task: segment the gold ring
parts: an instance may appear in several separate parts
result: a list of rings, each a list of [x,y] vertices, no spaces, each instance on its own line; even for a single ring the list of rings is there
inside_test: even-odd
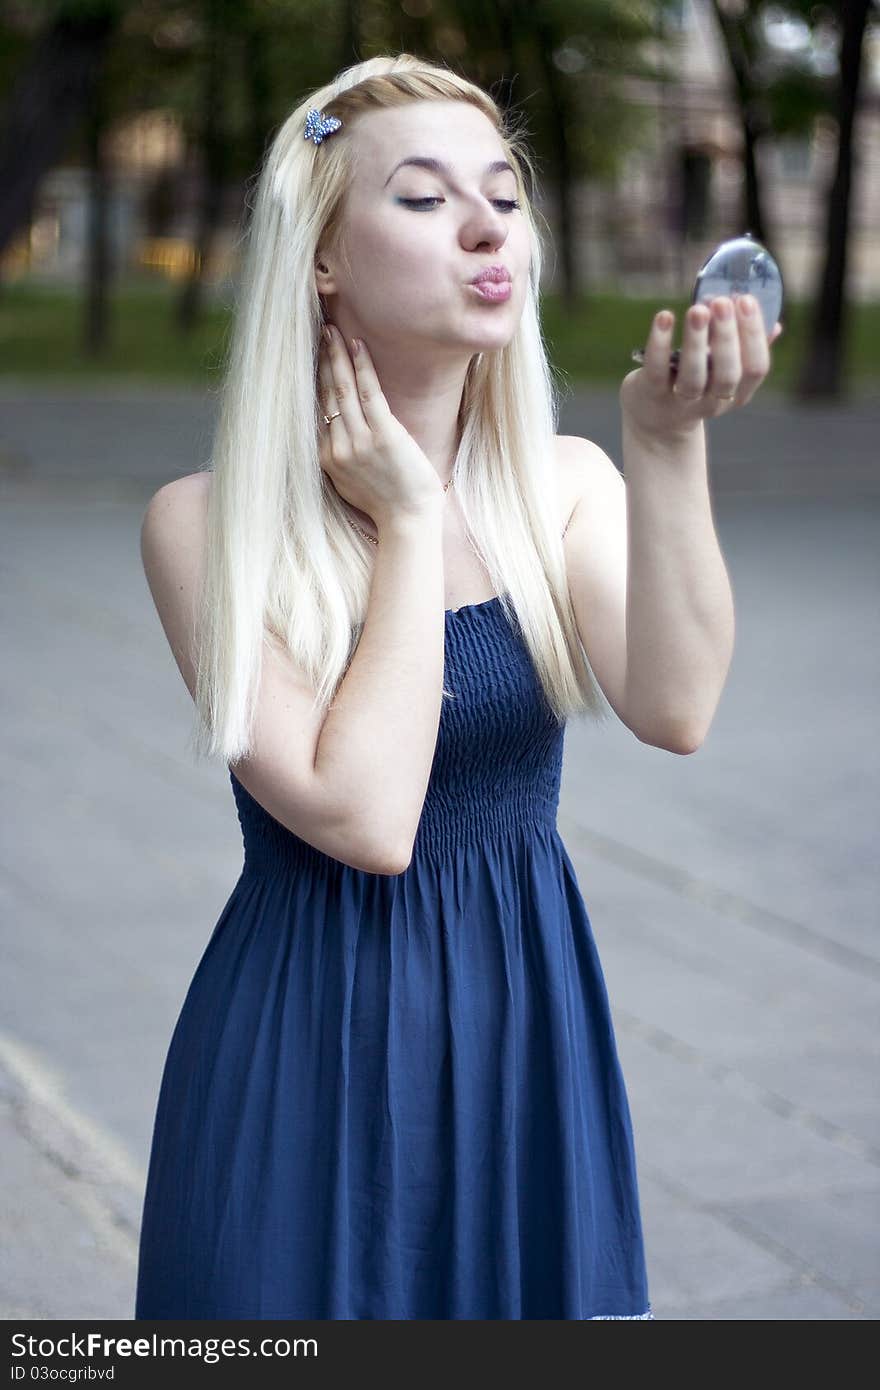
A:
[[[329,424],[332,420],[336,418],[342,414],[342,412],[336,412],[330,416],[324,415],[323,418],[325,424]]]

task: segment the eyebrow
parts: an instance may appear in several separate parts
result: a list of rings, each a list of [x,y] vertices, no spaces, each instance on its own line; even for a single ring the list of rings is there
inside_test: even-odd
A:
[[[411,156],[401,160],[392,170],[385,182],[385,187],[395,172],[404,165],[415,165],[446,176],[450,176],[452,172],[448,165],[436,158],[424,156]],[[489,164],[485,170],[486,174],[493,174],[508,170],[515,174],[513,166],[506,160],[498,160]]]

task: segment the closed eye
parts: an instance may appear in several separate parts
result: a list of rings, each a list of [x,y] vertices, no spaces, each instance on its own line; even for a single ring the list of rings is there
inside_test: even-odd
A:
[[[405,205],[416,207],[425,207],[426,204],[437,203],[444,201],[441,197],[426,197],[419,199],[412,199],[398,198],[397,201]],[[494,202],[502,206],[507,212],[511,212],[521,206],[518,200],[495,199]]]

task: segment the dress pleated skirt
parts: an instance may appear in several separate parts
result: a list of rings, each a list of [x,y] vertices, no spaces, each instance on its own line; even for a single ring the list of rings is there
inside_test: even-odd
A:
[[[366,873],[325,855],[275,821],[230,774],[244,839],[245,863],[189,985],[168,1050],[156,1111],[141,1232],[135,1317],[146,1319],[653,1319],[648,1294],[631,1119],[600,961],[575,872],[555,825],[563,738],[497,600],[447,614],[447,680],[458,695],[444,710],[429,790],[410,867],[396,877]]]

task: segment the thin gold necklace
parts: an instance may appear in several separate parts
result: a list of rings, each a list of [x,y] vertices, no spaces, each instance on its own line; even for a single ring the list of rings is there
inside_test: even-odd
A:
[[[349,523],[365,537],[369,541],[374,545],[379,546],[378,538],[373,536],[361,527],[351,517],[347,517]],[[443,490],[445,494],[452,483],[453,479],[451,477],[447,484],[443,485]]]

